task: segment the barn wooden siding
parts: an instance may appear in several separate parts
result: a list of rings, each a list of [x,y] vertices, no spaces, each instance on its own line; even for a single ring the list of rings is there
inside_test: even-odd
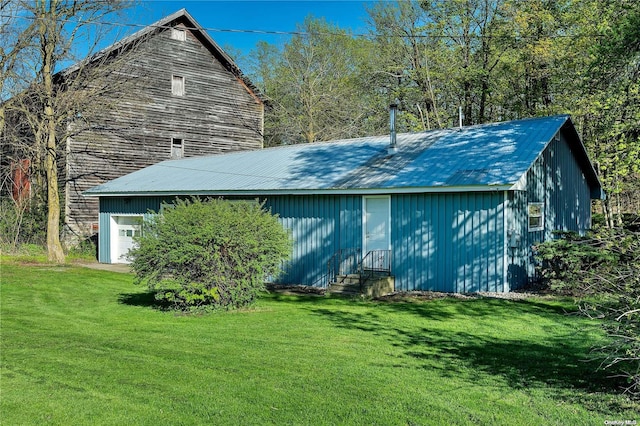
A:
[[[536,277],[534,253],[532,248],[535,244],[552,239],[554,231],[572,231],[584,234],[591,226],[591,199],[590,188],[580,167],[572,154],[566,139],[561,134],[560,138],[554,139],[536,160],[526,175],[526,191],[514,191],[509,194],[510,209],[509,228],[516,231],[522,239],[518,248],[510,250],[511,261],[509,282],[512,289],[520,288]],[[544,230],[529,232],[528,227],[528,206],[529,202],[541,202],[544,207]]]
[[[107,78],[130,78],[135,80],[128,95],[118,100],[115,108],[106,111],[99,128],[80,133],[67,141],[66,222],[72,233],[86,235],[91,232],[90,226],[98,214],[98,203],[96,198],[81,196],[82,192],[97,185],[161,161],[171,158],[171,138],[182,138],[185,157],[262,148],[263,138],[263,103],[247,87],[244,81],[225,67],[197,37],[196,33],[187,30],[186,41],[172,39],[170,28],[154,34],[140,44],[139,50],[131,55],[130,63],[123,64],[123,73],[110,74]],[[172,75],[185,77],[184,96],[177,96],[172,94]]]

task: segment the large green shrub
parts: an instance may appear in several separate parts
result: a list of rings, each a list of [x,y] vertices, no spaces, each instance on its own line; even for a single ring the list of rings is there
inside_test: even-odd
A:
[[[591,233],[585,237],[573,232],[555,231],[556,238],[534,246],[535,257],[538,263],[537,271],[542,283],[553,291],[571,295],[582,295],[598,290],[590,288],[590,281],[584,273],[599,267],[603,263],[617,262],[617,255],[607,247],[612,243],[608,240],[600,238],[595,234]]]
[[[581,312],[591,318],[596,318],[602,321],[602,327],[610,338],[609,343],[593,350],[601,356],[603,368],[617,367],[620,371],[619,375],[625,377],[628,382],[626,390],[640,396],[640,232],[630,225],[625,229],[612,229],[600,228],[585,237],[580,237],[574,234],[562,234],[560,239],[537,245],[537,258],[541,262],[540,271],[543,277],[548,280],[551,289],[579,297]]]
[[[146,284],[156,295],[156,299],[179,309],[188,309],[208,307],[231,309],[249,306],[265,288],[265,278],[278,274],[282,261],[289,256],[291,249],[290,236],[274,216],[267,212],[259,203],[244,201],[226,201],[219,199],[205,200],[193,199],[189,200],[177,200],[174,206],[144,222],[142,235],[137,238],[137,247],[129,253],[137,283]]]

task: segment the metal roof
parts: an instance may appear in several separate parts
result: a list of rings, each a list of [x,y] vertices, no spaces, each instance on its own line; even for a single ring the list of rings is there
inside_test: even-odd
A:
[[[89,196],[207,194],[344,193],[377,193],[447,191],[474,191],[522,189],[520,179],[559,131],[568,123],[576,138],[568,138],[571,144],[580,144],[573,152],[586,157],[586,153],[568,116],[564,115],[431,131],[397,135],[397,153],[388,155],[389,135],[307,144],[284,146],[253,151],[244,151],[204,157],[195,157],[162,162],[90,189],[84,193]],[[586,163],[590,169],[585,172],[593,187],[601,186],[587,158],[578,160],[584,169]]]

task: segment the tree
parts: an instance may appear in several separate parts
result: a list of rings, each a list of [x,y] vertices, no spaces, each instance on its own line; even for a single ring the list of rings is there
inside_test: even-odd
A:
[[[504,0],[454,0],[449,2],[429,1],[422,1],[421,5],[432,23],[429,28],[439,36],[443,36],[448,55],[448,61],[452,68],[450,74],[457,86],[458,105],[462,106],[464,117],[464,124],[479,124],[491,120],[487,113],[493,81],[495,81],[494,72],[504,52],[509,46],[502,38],[504,34]]]
[[[546,282],[551,284],[552,290],[578,297],[582,314],[600,321],[603,329],[610,339],[603,345],[593,348],[593,352],[602,358],[601,367],[607,369],[618,369],[618,375],[628,380],[624,390],[640,396],[640,276],[637,269],[640,264],[640,232],[630,229],[595,229],[584,238],[572,233],[563,233],[558,239],[545,242],[537,246],[536,258],[541,262],[540,271]]]
[[[426,19],[424,11],[417,2],[405,2],[393,3],[379,2],[369,12],[373,33],[371,37],[375,45],[373,60],[367,63],[366,76],[390,102],[397,99],[401,106],[398,127],[404,131],[423,130],[443,127],[442,107],[446,102],[440,81],[442,68],[440,58],[444,49],[439,38],[423,37],[425,33]]]
[[[299,28],[300,34],[295,35],[281,50],[266,44],[261,45],[256,55],[258,59],[254,79],[262,85],[262,91],[267,97],[271,107],[266,117],[265,130],[266,145],[308,143],[339,138],[362,136],[367,126],[371,126],[370,113],[375,107],[370,101],[371,89],[367,89],[366,82],[358,73],[360,69],[359,61],[368,56],[366,40],[352,38],[347,32],[338,29],[321,20],[307,18]]]
[[[602,33],[589,48],[590,61],[586,63],[581,97],[578,108],[582,123],[584,138],[593,158],[600,178],[607,193],[607,197],[602,204],[608,227],[622,226],[623,194],[627,193],[629,200],[635,199],[637,204],[640,196],[637,192],[637,181],[640,174],[640,83],[640,3],[631,1],[619,2],[595,2],[589,4],[590,9],[597,17],[598,29]]]
[[[7,140],[5,132],[6,110],[6,102],[11,96],[19,91],[21,86],[20,71],[21,60],[30,47],[31,40],[23,34],[28,33],[32,30],[28,27],[21,32],[18,25],[19,18],[18,13],[19,9],[14,1],[7,0],[0,0],[0,48],[0,141],[2,149],[0,151],[0,177],[1,189],[11,194],[17,185],[14,181],[17,167],[23,173],[26,163],[12,163],[7,148]],[[1,220],[0,243],[15,248],[18,242],[23,219],[25,215],[27,205],[20,193],[5,200],[0,198]]]
[[[501,80],[498,75],[504,56],[513,47],[504,40],[509,29],[504,14],[504,0],[458,0],[445,2],[424,0],[407,2],[377,4],[370,12],[377,49],[381,57],[379,74],[389,76],[385,86],[395,86],[394,91],[398,94],[405,118],[413,117],[413,122],[419,126],[410,130],[419,130],[435,127],[445,127],[458,122],[458,107],[462,108],[465,124],[483,123],[500,117],[502,109],[494,106],[500,94],[498,90]]]
[[[504,100],[518,117],[549,115],[559,112],[554,109],[561,103],[556,95],[565,88],[573,88],[571,81],[567,78],[566,57],[582,57],[571,43],[576,43],[565,12],[571,8],[566,1],[527,0],[511,0],[505,4],[504,16],[510,23],[509,27],[511,40],[509,60],[510,70]]]
[[[275,217],[265,210],[257,202],[194,199],[185,201],[176,200],[175,205],[165,207],[163,212],[144,222],[142,235],[136,238],[138,246],[129,252],[137,283],[145,284],[154,293],[157,300],[182,310],[210,307],[229,309],[245,307],[253,303],[264,288],[265,279],[277,275],[282,262],[288,258],[292,247],[289,235]]]
[[[3,67],[15,67],[20,58],[22,70],[30,69],[31,73],[25,73],[26,81],[21,90],[3,104],[3,114],[10,113],[20,117],[17,121],[28,126],[28,132],[16,125],[11,136],[3,134],[3,143],[13,145],[12,151],[33,159],[32,166],[37,182],[42,175],[41,184],[36,185],[46,197],[47,215],[47,248],[49,260],[60,263],[64,261],[65,257],[60,238],[60,222],[61,218],[59,172],[65,156],[64,142],[71,132],[78,131],[78,117],[90,115],[89,110],[97,111],[107,109],[109,105],[95,105],[101,91],[114,90],[96,77],[97,62],[107,62],[108,55],[91,56],[103,35],[100,24],[110,15],[121,10],[129,4],[124,1],[95,2],[88,0],[52,0],[22,1],[8,1],[25,24],[21,27],[20,40],[7,51],[12,55],[5,57]],[[79,42],[86,45],[91,58],[61,72],[58,68],[76,60],[74,49]]]
[[[18,23],[18,15],[19,9],[15,1],[9,0],[0,0],[0,11],[3,15],[0,19],[0,140],[3,140],[5,125],[5,102],[14,94],[20,90],[20,78],[21,70],[18,69],[22,63],[22,59],[31,46],[31,40],[29,36],[33,29],[32,24],[21,30]]]

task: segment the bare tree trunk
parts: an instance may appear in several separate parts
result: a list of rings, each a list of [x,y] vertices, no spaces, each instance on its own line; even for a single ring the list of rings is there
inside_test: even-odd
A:
[[[45,168],[47,180],[47,205],[48,209],[47,224],[47,242],[48,260],[58,263],[64,263],[65,259],[65,255],[60,240],[60,230],[59,226],[60,218],[60,204],[58,182],[57,164],[55,140],[55,121],[49,120],[49,131],[47,143],[47,152],[45,162]],[[46,108],[50,111],[50,106]]]
[[[443,128],[438,112],[438,108],[436,98],[430,76],[430,70],[428,61],[428,57],[425,50],[425,63],[426,81],[429,94],[430,98],[432,102],[432,106],[438,128]],[[429,131],[431,127],[429,123],[427,123]],[[427,122],[428,118],[429,110],[427,110]]]
[[[608,197],[606,199],[602,201],[602,206],[605,218],[605,221],[607,228],[611,229],[614,227],[613,224],[613,218],[611,208],[611,199],[612,198]]]
[[[617,193],[619,194],[615,194],[616,210],[616,215],[617,221],[616,219],[616,224],[619,228],[623,226],[623,217],[620,198],[621,200],[621,194]]]
[[[64,263],[65,255],[60,240],[60,203],[58,183],[56,131],[56,119],[53,104],[54,94],[53,79],[54,53],[57,43],[56,39],[58,35],[55,29],[51,28],[57,24],[51,21],[55,17],[42,13],[47,17],[40,24],[39,31],[41,48],[43,56],[42,69],[44,91],[43,95],[44,105],[44,119],[43,126],[46,150],[44,164],[47,183],[47,206],[48,210],[47,223],[47,242],[48,260],[58,263]]]
[[[4,142],[3,139],[4,139],[5,119],[5,109],[4,105],[0,105],[0,141]],[[0,83],[0,91],[2,87]]]
[[[416,108],[417,108],[420,115],[420,117],[422,125],[422,129],[425,130],[430,130],[430,127],[428,123],[428,114],[425,122],[425,116],[423,113],[422,109],[419,104],[416,104]]]

